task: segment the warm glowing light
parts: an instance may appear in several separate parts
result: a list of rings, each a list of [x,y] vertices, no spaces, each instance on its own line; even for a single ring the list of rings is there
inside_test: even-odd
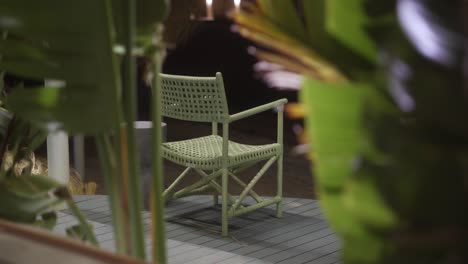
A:
[[[241,3],[241,0],[234,0],[234,5],[237,7],[239,7]]]
[[[213,0],[206,0],[206,6],[207,14],[206,19],[209,20],[213,20],[213,10],[212,8]]]

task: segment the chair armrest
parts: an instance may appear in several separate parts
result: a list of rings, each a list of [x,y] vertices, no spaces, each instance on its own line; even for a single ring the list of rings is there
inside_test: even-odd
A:
[[[276,107],[281,106],[287,103],[288,101],[289,100],[283,98],[279,100],[262,105],[243,111],[229,116],[229,123],[236,121],[243,118],[257,114]]]

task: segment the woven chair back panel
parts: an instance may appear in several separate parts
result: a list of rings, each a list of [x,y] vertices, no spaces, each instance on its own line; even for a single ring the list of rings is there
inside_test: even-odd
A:
[[[161,74],[161,90],[162,112],[163,116],[189,121],[210,122],[222,122],[228,118],[228,111],[225,93],[223,84],[214,77],[200,77],[176,76],[165,74]]]

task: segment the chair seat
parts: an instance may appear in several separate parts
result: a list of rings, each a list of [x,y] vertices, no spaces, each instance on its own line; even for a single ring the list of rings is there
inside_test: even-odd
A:
[[[187,140],[163,143],[163,157],[173,162],[184,166],[203,169],[219,169],[222,164],[222,137],[215,135],[208,136]],[[264,145],[249,145],[237,143],[232,141],[228,141],[228,167],[233,167],[250,162],[254,162],[263,160],[279,154],[281,150],[281,145],[276,143]]]

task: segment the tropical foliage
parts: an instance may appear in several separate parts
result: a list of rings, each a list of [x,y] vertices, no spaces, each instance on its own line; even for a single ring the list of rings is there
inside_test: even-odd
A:
[[[307,79],[301,92],[301,99],[307,112],[308,133],[313,143],[318,190],[323,209],[334,228],[344,239],[344,259],[346,263],[466,263],[467,225],[467,169],[466,150],[467,124],[460,119],[468,114],[467,100],[462,63],[458,58],[465,51],[466,43],[461,28],[462,1],[451,2],[407,0],[403,1],[331,0],[303,1],[284,1],[261,0],[234,17],[241,34],[259,44],[257,58],[281,65],[284,69],[304,75]]]
[[[57,219],[56,209],[62,207],[66,203],[80,223],[67,229],[67,233],[96,245],[97,241],[92,231],[86,223],[81,212],[73,203],[68,186],[60,184],[50,178],[46,177],[46,169],[42,168],[40,159],[35,156],[34,151],[45,140],[47,133],[14,115],[4,108],[0,106],[1,125],[0,132],[1,145],[0,150],[1,167],[0,172],[0,189],[1,195],[0,217],[12,221],[30,224],[47,229],[51,229],[55,226]]]
[[[145,259],[145,248],[141,215],[142,208],[137,155],[133,125],[136,111],[135,54],[146,56],[152,61],[154,74],[160,71],[162,45],[161,40],[162,23],[168,10],[168,2],[164,0],[120,1],[101,0],[67,1],[49,0],[32,2],[24,0],[2,1],[0,8],[0,29],[2,36],[0,43],[0,71],[47,81],[45,86],[28,89],[17,87],[7,96],[6,105],[20,119],[40,129],[41,133],[62,129],[72,134],[81,133],[95,136],[111,204],[118,252]],[[162,215],[161,184],[161,160],[158,148],[161,136],[158,126],[154,126],[153,150],[154,154],[153,207],[153,259],[161,264],[166,262]],[[158,98],[155,91],[152,102],[154,122],[160,122]],[[36,183],[41,186],[40,195],[57,186],[47,182],[48,184]],[[21,138],[25,131],[5,134]],[[35,214],[43,214],[43,205],[36,207]],[[68,195],[67,199],[72,210],[76,209]],[[123,65],[122,78],[120,72],[120,61]],[[156,79],[152,89],[158,89]],[[120,59],[113,51],[123,55]],[[31,143],[24,143],[32,149]],[[0,207],[7,206],[2,202]]]

